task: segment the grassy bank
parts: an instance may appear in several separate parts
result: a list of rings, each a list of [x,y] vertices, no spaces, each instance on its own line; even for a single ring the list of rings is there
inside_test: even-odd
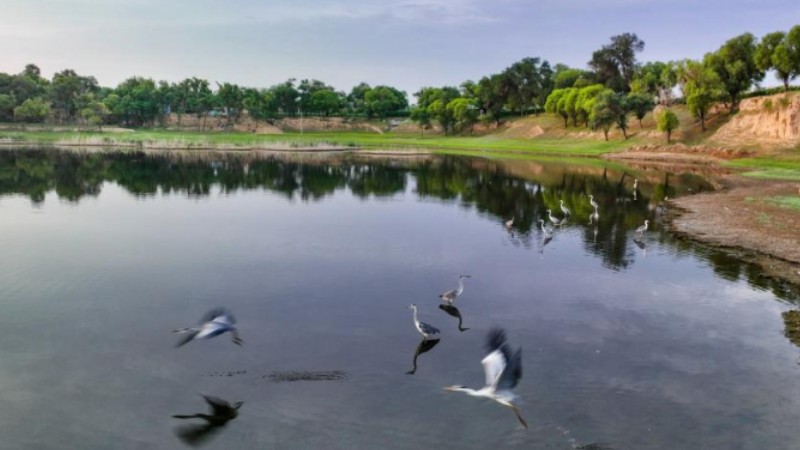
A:
[[[460,136],[456,137],[436,135],[425,136],[395,133],[339,132],[289,133],[270,135],[228,132],[222,133],[216,132],[210,133],[155,130],[139,130],[125,133],[113,132],[32,131],[0,131],[0,142],[7,144],[97,146],[135,146],[170,149],[187,148],[267,148],[271,146],[296,147],[313,147],[324,145],[370,149],[383,149],[400,150],[413,149],[448,150],[468,150],[478,152],[528,153],[579,156],[592,156],[622,150],[635,141],[614,140],[606,142],[593,139],[559,138],[548,138],[526,139],[491,136],[471,137]]]
[[[727,163],[729,166],[747,169],[743,175],[755,178],[778,180],[800,181],[800,154],[795,150],[788,150],[781,154],[734,160]]]

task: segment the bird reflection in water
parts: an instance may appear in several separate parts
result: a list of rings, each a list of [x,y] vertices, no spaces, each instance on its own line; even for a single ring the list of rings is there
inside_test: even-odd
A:
[[[232,405],[227,401],[217,397],[202,395],[203,398],[210,407],[210,414],[199,413],[184,415],[173,415],[172,417],[178,419],[202,419],[205,423],[196,423],[184,425],[176,427],[175,432],[176,436],[184,443],[190,446],[195,447],[202,445],[215,435],[230,421],[234,419],[238,416],[238,411],[244,402],[236,402]]]
[[[647,244],[642,237],[635,237],[634,236],[633,241],[636,246],[642,250],[642,255],[646,257],[647,248]]]
[[[449,315],[458,319],[458,330],[462,332],[470,329],[463,326],[463,319],[461,313],[459,309],[452,305],[443,303],[439,305],[439,308]]]
[[[405,373],[413,376],[417,370],[417,360],[420,355],[429,351],[435,347],[440,341],[440,339],[422,339],[416,348],[415,353],[413,359],[413,366],[411,370]]]

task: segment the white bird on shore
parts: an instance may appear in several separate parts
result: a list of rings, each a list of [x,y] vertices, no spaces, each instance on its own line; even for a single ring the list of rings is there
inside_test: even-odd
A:
[[[562,220],[557,218],[552,215],[552,211],[549,209],[547,210],[549,219],[553,224],[557,226],[561,224]]]
[[[590,204],[596,212],[599,207],[599,204],[593,199],[593,195],[590,194],[589,196]]]
[[[562,200],[560,200],[560,208],[565,216],[569,216],[571,215],[571,211],[565,206],[564,205],[564,201]]]
[[[635,178],[634,181],[633,185],[633,189],[634,191],[638,190],[638,179]]]
[[[243,341],[239,337],[237,328],[234,325],[236,320],[230,312],[222,308],[216,308],[206,313],[201,320],[199,327],[174,329],[173,333],[186,334],[175,346],[180,347],[194,340],[209,339],[228,332],[232,333],[232,342],[237,345],[242,345]]]
[[[512,218],[505,222],[505,227],[510,230],[513,226],[514,222],[514,218],[512,216]]]
[[[414,324],[416,328],[425,339],[431,339],[430,335],[436,335],[440,333],[440,330],[427,323],[419,321],[417,315],[417,307],[415,304],[411,304],[408,308],[413,310],[413,318]]]
[[[501,329],[492,329],[487,336],[486,344],[488,353],[481,362],[485,373],[485,386],[477,390],[458,385],[451,386],[443,389],[455,392],[463,392],[471,396],[487,398],[511,408],[522,426],[526,428],[529,427],[514,403],[519,397],[511,390],[516,387],[522,375],[521,348],[513,353],[506,341],[505,331]]]
[[[636,228],[635,232],[641,236],[645,231],[647,231],[649,223],[649,220],[645,220],[643,225],[642,225],[637,228]]]

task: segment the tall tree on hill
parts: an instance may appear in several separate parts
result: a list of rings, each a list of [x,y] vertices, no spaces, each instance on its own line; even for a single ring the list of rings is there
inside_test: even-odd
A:
[[[630,86],[633,79],[636,66],[636,54],[644,49],[645,43],[634,33],[625,33],[611,37],[611,43],[594,52],[588,65],[596,72],[597,81],[618,92],[626,92],[630,90]]]
[[[735,110],[738,106],[742,93],[746,91],[754,84],[763,79],[764,71],[757,66],[755,58],[756,48],[756,39],[751,33],[745,33],[727,41],[715,52],[706,54],[703,61],[704,65],[717,73],[723,85],[730,110]]]
[[[705,131],[705,123],[709,109],[716,102],[724,95],[724,87],[716,72],[700,63],[692,60],[685,60],[679,66],[678,73],[681,80],[682,91],[689,110],[694,117],[700,120],[701,124],[701,129]]]
[[[632,92],[627,95],[626,100],[627,107],[632,111],[639,122],[640,128],[642,130],[642,121],[648,112],[652,111],[655,106],[654,97],[643,93]]]

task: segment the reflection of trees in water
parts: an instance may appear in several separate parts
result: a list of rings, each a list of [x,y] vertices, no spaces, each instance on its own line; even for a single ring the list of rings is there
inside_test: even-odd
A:
[[[800,348],[800,311],[796,310],[790,310],[782,313],[782,317],[784,322],[784,334],[788,340]]]
[[[307,201],[316,201],[346,188],[359,198],[388,196],[404,192],[409,179],[413,179],[417,196],[460,202],[498,220],[498,228],[505,232],[504,221],[514,217],[512,241],[529,249],[532,235],[538,237],[538,219],[545,218],[547,208],[560,215],[559,201],[563,200],[574,216],[565,227],[581,229],[586,250],[601,259],[606,267],[619,271],[632,264],[635,253],[630,233],[646,219],[658,214],[658,206],[664,197],[713,189],[712,185],[699,175],[688,173],[673,175],[666,172],[636,172],[640,187],[635,199],[631,190],[634,176],[620,169],[525,162],[515,167],[514,163],[455,157],[396,160],[350,157],[296,159],[265,155],[221,153],[161,153],[127,152],[91,153],[42,150],[0,151],[0,194],[24,194],[35,203],[43,202],[46,192],[55,191],[60,198],[75,202],[86,196],[97,196],[104,182],[115,182],[134,195],[154,195],[160,192],[200,197],[209,195],[217,189],[224,193],[260,189]],[[656,239],[679,253],[690,253],[707,262],[719,276],[729,280],[746,279],[750,284],[770,290],[781,298],[797,298],[794,288],[782,282],[763,277],[758,267],[664,234],[655,233],[648,239]],[[599,206],[599,218],[588,226],[591,207],[587,195],[592,193]]]

